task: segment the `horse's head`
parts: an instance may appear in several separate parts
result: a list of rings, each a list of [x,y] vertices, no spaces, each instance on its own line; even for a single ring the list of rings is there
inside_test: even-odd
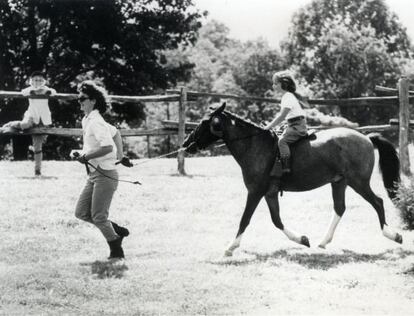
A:
[[[223,137],[223,132],[221,114],[225,108],[226,104],[227,103],[223,103],[220,107],[217,108],[200,122],[197,126],[185,140],[182,146],[186,148],[186,152],[193,154],[199,150],[205,148],[219,139]]]

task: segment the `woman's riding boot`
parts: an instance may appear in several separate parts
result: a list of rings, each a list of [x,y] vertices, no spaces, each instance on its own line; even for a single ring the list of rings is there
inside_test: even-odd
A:
[[[122,247],[122,243],[123,237],[120,237],[116,239],[108,242],[110,249],[110,257],[109,255],[108,259],[120,259],[124,258],[124,253]]]
[[[282,173],[289,173],[291,172],[290,165],[290,158],[288,157],[284,157],[286,158],[281,158],[282,169]]]
[[[129,234],[129,230],[127,228],[120,226],[117,224],[111,221],[113,228],[116,234],[122,237],[127,237]]]

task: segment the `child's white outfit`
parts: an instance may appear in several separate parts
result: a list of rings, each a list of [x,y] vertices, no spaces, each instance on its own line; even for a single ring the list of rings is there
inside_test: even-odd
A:
[[[289,144],[290,144],[307,135],[306,114],[295,95],[291,92],[287,92],[282,96],[281,103],[281,108],[289,108],[290,110],[288,113],[286,118],[288,125],[279,139],[278,145],[279,145],[280,154],[281,158],[290,158],[290,153]]]
[[[49,108],[48,99],[29,98],[29,106],[27,110],[24,114],[23,119],[20,124],[22,129],[26,129],[38,125],[43,125],[47,126],[52,124],[51,113]],[[30,96],[31,93],[38,94],[43,94],[47,91],[50,91],[51,96],[57,92],[55,90],[44,86],[39,89],[33,90],[33,88],[29,87],[22,90],[21,93],[26,96]]]
[[[22,121],[14,121],[6,123],[3,127],[10,127],[25,130],[37,126],[47,126],[52,124],[51,114],[47,98],[42,99],[34,98],[30,98],[31,95],[44,95],[47,93],[52,96],[52,95],[56,94],[56,90],[45,86],[36,89],[31,86],[21,90],[22,95],[29,97],[29,106],[24,115]],[[41,175],[42,147],[48,135],[32,135],[32,141],[34,150],[35,170],[35,175]]]

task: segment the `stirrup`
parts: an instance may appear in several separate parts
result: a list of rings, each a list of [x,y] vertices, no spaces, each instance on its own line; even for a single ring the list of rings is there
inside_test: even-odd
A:
[[[274,163],[270,172],[270,176],[273,178],[279,178],[281,177],[283,173],[282,168],[283,170],[281,160],[278,158],[276,158]]]

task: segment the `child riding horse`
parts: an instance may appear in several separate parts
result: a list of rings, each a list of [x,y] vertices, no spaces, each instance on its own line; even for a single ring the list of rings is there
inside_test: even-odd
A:
[[[370,180],[375,160],[374,153],[374,146],[378,148],[380,157],[380,167],[382,171],[384,185],[391,199],[395,196],[396,185],[399,181],[399,160],[396,152],[392,144],[379,135],[366,136],[356,131],[345,128],[334,128],[316,133],[316,140],[302,140],[292,147],[292,159],[291,164],[292,172],[283,176],[281,181],[284,191],[305,191],[314,189],[326,184],[331,183],[334,202],[334,214],[327,232],[319,246],[323,248],[332,240],[336,228],[345,210],[345,190],[348,185],[352,188],[373,206],[377,213],[381,229],[384,236],[399,243],[403,243],[401,235],[393,231],[386,223],[382,199],[373,193],[370,186]],[[274,225],[285,233],[288,238],[298,243],[310,247],[308,237],[300,235],[284,226],[279,214],[278,189],[272,185],[270,173],[276,157],[276,143],[270,132],[255,124],[244,120],[225,110],[225,103],[206,118],[202,120],[193,132],[188,136],[183,145],[188,153],[194,153],[199,149],[203,149],[221,138],[242,169],[244,182],[248,191],[247,201],[235,240],[229,246],[224,254],[231,256],[234,250],[239,247],[242,236],[260,200],[265,197]]]

